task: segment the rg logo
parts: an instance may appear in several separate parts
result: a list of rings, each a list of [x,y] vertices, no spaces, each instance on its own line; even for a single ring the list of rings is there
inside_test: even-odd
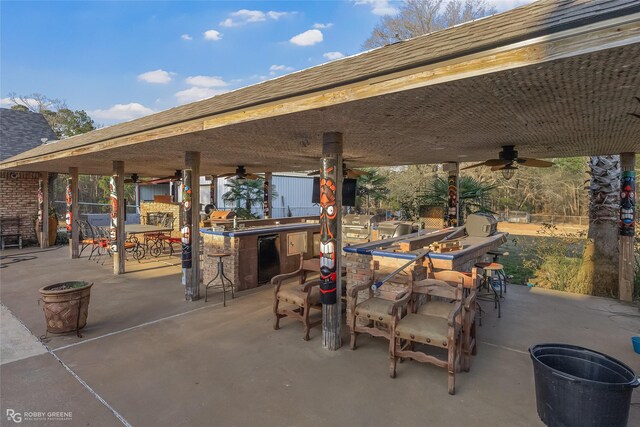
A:
[[[15,423],[21,423],[22,419],[22,414],[12,409],[7,409],[6,412],[7,420],[11,420]]]

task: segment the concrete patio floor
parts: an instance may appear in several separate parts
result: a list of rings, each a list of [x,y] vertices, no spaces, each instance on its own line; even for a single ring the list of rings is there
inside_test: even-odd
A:
[[[93,282],[88,324],[81,339],[74,336],[51,336],[44,354],[32,348],[0,365],[2,425],[13,425],[5,416],[7,408],[20,412],[71,411],[71,421],[22,421],[22,425],[235,426],[253,425],[280,426],[335,425],[530,426],[542,425],[536,414],[532,365],[526,349],[533,343],[560,342],[586,346],[618,358],[640,373],[640,356],[632,352],[629,337],[640,333],[639,308],[608,299],[574,295],[516,286],[509,287],[500,320],[490,303],[483,303],[487,313],[478,331],[479,351],[472,361],[471,372],[456,375],[456,396],[448,396],[446,370],[410,361],[399,365],[397,379],[388,378],[387,344],[383,340],[361,335],[357,351],[350,351],[347,345],[335,353],[322,350],[319,327],[312,330],[310,342],[303,342],[301,324],[283,318],[279,332],[272,329],[272,289],[267,286],[241,293],[223,309],[220,292],[212,291],[209,301],[185,302],[176,258],[165,258],[163,262],[127,262],[128,273],[113,277],[108,260],[103,267],[84,258],[70,261],[67,247],[47,250],[31,249],[2,251],[4,268],[0,269],[0,302],[37,337],[45,333],[42,309],[37,305],[38,287],[66,280],[87,280]],[[640,425],[640,392],[635,391],[629,425]],[[3,320],[1,346],[6,344],[6,324]],[[344,330],[344,342],[348,344],[348,332]]]

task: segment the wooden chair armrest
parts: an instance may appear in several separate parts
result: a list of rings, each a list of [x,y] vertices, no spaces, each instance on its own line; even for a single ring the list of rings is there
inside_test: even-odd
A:
[[[465,299],[464,307],[465,311],[469,311],[472,307],[470,306],[475,305],[476,301],[477,293],[476,289],[471,289],[468,295]]]
[[[350,297],[354,298],[356,297],[358,292],[369,289],[372,283],[363,283],[365,284],[360,284],[352,287],[349,289],[348,294]]]
[[[311,291],[311,289],[316,286],[319,286],[321,282],[321,279],[316,279],[309,281],[302,284],[302,291],[306,293],[312,292]]]
[[[455,308],[450,312],[447,321],[448,319],[448,324],[451,328],[452,327],[456,326],[456,319],[460,314],[462,307],[462,305],[460,301],[459,301],[455,304]]]
[[[394,317],[399,307],[406,306],[410,299],[411,299],[412,294],[410,291],[406,291],[398,295],[397,300],[390,306],[388,310],[388,314],[393,316]]]
[[[301,275],[303,271],[300,269],[290,273],[285,273],[274,276],[271,280],[271,284],[278,284],[285,280]]]

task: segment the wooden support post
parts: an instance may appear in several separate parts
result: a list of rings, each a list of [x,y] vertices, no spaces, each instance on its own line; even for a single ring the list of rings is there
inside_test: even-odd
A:
[[[199,224],[200,220],[199,213],[200,187],[199,182],[200,152],[185,152],[185,168],[182,175],[183,181],[182,192],[183,223],[181,228],[182,242],[182,269],[183,271],[182,282],[185,287],[185,299],[188,301],[197,301],[200,297],[200,243]]]
[[[459,194],[458,188],[459,186],[459,164],[457,163],[449,163],[447,168],[448,172],[448,186],[447,209],[447,226],[452,227],[456,227],[462,224],[460,213]]]
[[[217,210],[217,191],[218,179],[217,175],[211,175],[211,180],[209,192],[210,194],[210,204],[212,204]]]
[[[342,241],[341,231],[342,209],[342,182],[343,178],[342,163],[342,134],[337,132],[323,133],[323,157],[321,161],[320,184],[320,204],[321,208],[320,221],[321,230],[320,265],[320,272],[321,282],[320,287],[322,307],[322,347],[329,350],[338,350],[341,346],[341,317],[342,309],[341,305],[342,285],[341,279]]]
[[[125,263],[126,255],[124,246],[126,238],[125,228],[124,207],[124,161],[113,161],[113,173],[110,179],[110,203],[111,207],[110,222],[110,233],[111,245],[110,249],[112,253],[114,274],[123,274],[125,271]]]
[[[264,215],[263,215],[265,219],[272,218],[272,172],[265,172],[264,176],[263,189],[263,205]]]
[[[620,156],[621,172],[620,201],[619,248],[619,298],[623,301],[631,302],[633,298],[634,282],[634,249],[635,227],[635,153],[622,153]]]
[[[66,226],[69,242],[70,254],[72,259],[79,257],[79,227],[75,222],[78,218],[78,209],[79,205],[78,194],[78,180],[79,176],[77,167],[70,167],[67,183],[66,194],[67,213],[66,214]]]
[[[40,174],[38,192],[38,218],[40,225],[38,232],[40,236],[40,248],[49,248],[49,230],[48,211],[49,203],[48,184],[49,176],[48,172],[41,172]]]

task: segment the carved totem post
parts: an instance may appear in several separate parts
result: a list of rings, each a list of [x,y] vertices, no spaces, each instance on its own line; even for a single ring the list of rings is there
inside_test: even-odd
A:
[[[321,233],[320,240],[320,274],[321,282],[320,287],[323,319],[322,324],[322,334],[323,348],[330,350],[338,350],[341,346],[341,295],[342,287],[340,275],[341,269],[342,239],[341,235],[342,181],[342,134],[335,132],[323,134],[323,157],[321,161],[320,184],[320,205],[321,209],[320,218]]]
[[[199,228],[199,202],[200,198],[199,191],[199,176],[200,152],[186,152],[185,159],[185,168],[182,173],[182,198],[183,222],[181,227],[182,245],[182,283],[185,287],[185,299],[188,301],[194,301],[199,299],[200,278],[200,266],[199,259],[200,251]]]
[[[631,302],[633,298],[634,280],[634,270],[635,254],[634,250],[635,228],[635,179],[636,175],[635,168],[635,153],[624,153],[620,155],[621,167],[620,203],[619,242],[619,300]]]

